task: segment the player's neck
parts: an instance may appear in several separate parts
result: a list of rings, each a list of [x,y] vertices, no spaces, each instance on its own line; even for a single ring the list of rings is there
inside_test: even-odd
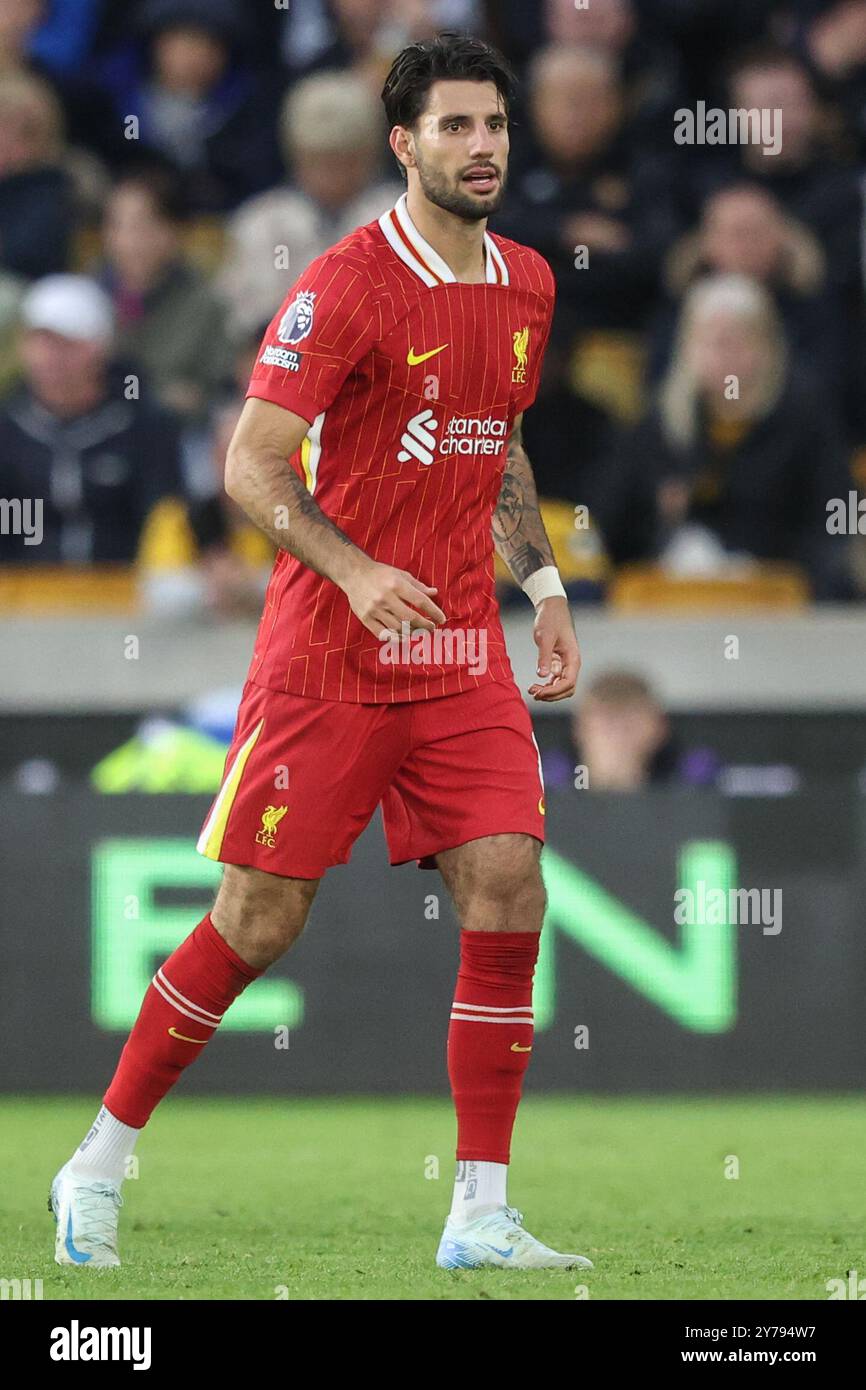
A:
[[[466,222],[429,201],[418,188],[409,188],[406,207],[412,221],[420,234],[444,260],[460,283],[486,283],[484,239],[487,219],[474,222]]]

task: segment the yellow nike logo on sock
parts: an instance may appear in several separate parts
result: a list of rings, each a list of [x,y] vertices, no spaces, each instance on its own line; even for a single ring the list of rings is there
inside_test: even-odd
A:
[[[173,1037],[177,1039],[201,1045],[207,1042],[210,1039],[194,1039],[178,1033],[174,1027],[170,1027],[167,1032]]]

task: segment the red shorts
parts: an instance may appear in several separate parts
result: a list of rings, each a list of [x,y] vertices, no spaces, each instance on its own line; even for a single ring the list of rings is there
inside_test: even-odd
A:
[[[514,681],[487,683],[470,691],[427,700],[395,703],[357,703],[322,700],[277,691],[246,682],[220,789],[198,838],[198,851],[216,861],[256,867],[286,877],[320,878],[328,867],[349,862],[353,845],[380,802],[391,864],[417,859],[421,868],[435,868],[435,854],[481,837],[508,832],[527,833],[544,842],[544,801],[540,759],[527,708]]]

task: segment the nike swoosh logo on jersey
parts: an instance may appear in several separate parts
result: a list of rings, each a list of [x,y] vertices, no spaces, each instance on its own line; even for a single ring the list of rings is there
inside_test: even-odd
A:
[[[185,1041],[202,1045],[208,1041],[208,1039],[198,1040],[179,1034],[174,1027],[170,1027],[167,1032],[173,1037]]]
[[[530,1047],[522,1047],[517,1043],[513,1043],[510,1050],[513,1052],[529,1052],[533,1049]]]
[[[416,355],[414,349],[410,348],[407,357],[407,363],[411,366],[418,365],[438,354],[450,345],[446,344],[423,354]]]

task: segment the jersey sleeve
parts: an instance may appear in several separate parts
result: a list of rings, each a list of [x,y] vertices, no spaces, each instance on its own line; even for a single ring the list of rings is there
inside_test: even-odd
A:
[[[246,395],[269,401],[293,412],[312,423],[332,403],[352,369],[370,350],[374,341],[376,316],[368,282],[358,270],[338,256],[327,254],[313,262],[298,279],[265,332]]]

